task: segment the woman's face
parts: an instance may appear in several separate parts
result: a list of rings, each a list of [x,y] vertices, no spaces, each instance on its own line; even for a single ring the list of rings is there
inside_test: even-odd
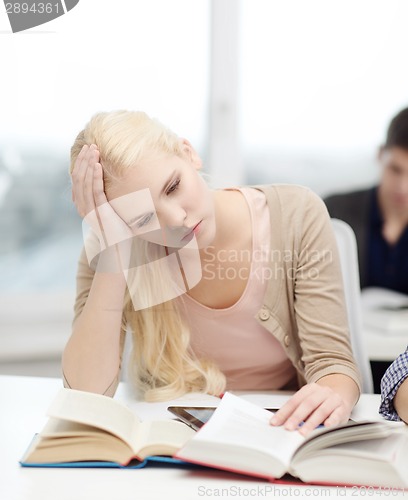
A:
[[[173,155],[158,155],[151,159],[143,161],[141,165],[134,169],[130,169],[120,181],[115,181],[107,190],[106,194],[109,201],[115,210],[120,216],[133,230],[134,234],[153,243],[175,248],[183,248],[195,237],[198,248],[205,248],[211,244],[215,236],[215,222],[213,194],[198,172],[202,162],[189,143],[184,141],[184,153],[182,157]]]

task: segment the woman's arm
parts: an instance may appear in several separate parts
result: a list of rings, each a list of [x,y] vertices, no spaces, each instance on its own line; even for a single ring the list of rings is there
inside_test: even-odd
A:
[[[63,353],[62,362],[63,372],[66,383],[70,388],[103,394],[110,388],[110,396],[117,387],[111,387],[117,378],[120,369],[121,355],[120,335],[123,310],[123,299],[126,286],[126,282],[122,273],[114,274],[96,272],[94,276],[87,300],[80,315],[75,321],[71,336],[67,343]]]
[[[115,259],[123,256],[123,252],[119,255],[117,246],[113,246],[100,254],[95,274],[88,265],[84,251],[81,258],[77,280],[78,284],[78,294],[76,308],[76,318],[74,322],[72,334],[63,352],[62,363],[65,384],[72,388],[91,392],[112,394],[116,388],[114,383],[120,369],[121,355],[121,330],[126,280],[120,266],[113,269]],[[85,146],[79,155],[72,174],[73,184],[73,199],[82,218],[92,214],[98,214],[98,207],[102,206],[111,211],[112,220],[118,224],[124,224],[114,212],[107,201],[103,188],[102,169],[98,162],[99,154],[96,148]],[[106,245],[106,235],[103,235],[104,241],[99,242],[101,249]],[[100,235],[104,232],[99,226],[94,233]]]
[[[298,224],[300,228],[293,265],[296,270],[294,289],[294,305],[297,328],[297,349],[301,354],[301,360],[304,367],[304,377],[307,383],[275,415],[272,423],[294,429],[302,422],[301,432],[306,434],[319,424],[336,425],[347,421],[360,393],[360,380],[358,370],[352,352],[349,336],[347,316],[340,264],[335,237],[326,208],[321,200],[310,191],[305,195],[304,203],[300,205],[292,224]]]

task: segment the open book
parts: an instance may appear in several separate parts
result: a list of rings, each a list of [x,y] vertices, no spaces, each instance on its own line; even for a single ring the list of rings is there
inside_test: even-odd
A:
[[[408,442],[407,427],[394,422],[353,422],[333,428],[318,428],[306,437],[295,431],[289,431],[281,427],[274,427],[269,424],[271,413],[230,393],[226,393],[209,421],[174,456],[183,460],[208,466],[266,478],[273,481],[288,473],[308,483],[323,484],[379,486],[400,488],[408,487]]]
[[[139,461],[139,467],[147,457],[161,455],[171,456],[195,434],[196,432],[183,423],[173,420],[140,421],[136,415],[125,405],[109,397],[87,392],[64,388],[60,390],[47,413],[50,418],[41,432],[37,434],[20,462],[24,466],[62,464],[85,462],[91,463],[102,462],[114,464],[126,465],[135,460]]]

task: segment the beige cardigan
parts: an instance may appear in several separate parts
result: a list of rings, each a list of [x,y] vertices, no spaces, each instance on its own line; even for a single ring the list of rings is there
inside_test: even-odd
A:
[[[316,381],[326,375],[338,373],[348,375],[361,388],[360,376],[351,350],[338,252],[327,209],[321,199],[307,188],[294,185],[272,185],[268,186],[253,186],[265,193],[270,211],[271,230],[270,277],[263,306],[255,317],[281,344],[297,371],[299,386]],[[84,250],[80,257],[77,278],[77,297],[75,305],[75,318],[81,313],[90,289],[94,272],[88,265]],[[113,395],[116,390],[120,374],[120,372],[104,394]],[[121,337],[122,352],[124,343],[124,333]],[[64,376],[64,385],[69,386]]]
[[[298,379],[300,384],[315,382],[323,376],[336,373],[347,375],[353,379],[361,390],[360,376],[351,349],[340,265],[336,242],[327,210],[322,200],[307,188],[290,185],[275,185],[267,187],[254,186],[264,192],[267,198],[271,216],[271,248],[275,250],[271,256],[271,267],[273,278],[269,282],[263,305],[257,316],[258,321],[278,339],[298,372]]]

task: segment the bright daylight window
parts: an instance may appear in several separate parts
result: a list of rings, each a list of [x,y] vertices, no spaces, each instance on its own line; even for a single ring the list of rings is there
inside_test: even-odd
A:
[[[189,138],[199,151],[203,146],[206,115],[209,31],[208,20],[209,2],[205,0],[155,0],[147,1],[115,0],[112,14],[112,2],[88,0],[68,15],[76,16],[74,26],[67,17],[53,22],[54,32],[48,26],[30,33],[2,37],[2,77],[0,137],[0,305],[0,370],[11,362],[56,358],[70,333],[77,261],[82,243],[81,222],[71,201],[70,179],[68,173],[70,147],[77,133],[94,112],[119,109],[140,109],[157,118],[180,134]],[[91,18],[96,20],[95,25],[88,25]]]
[[[286,2],[263,0],[241,0],[241,24],[240,128],[246,168],[250,182],[288,182],[308,185],[322,195],[332,191],[373,184],[377,177],[376,154],[390,119],[400,109],[408,105],[408,67],[405,62],[407,3],[401,0],[369,0],[328,2],[324,0],[293,0]]]

